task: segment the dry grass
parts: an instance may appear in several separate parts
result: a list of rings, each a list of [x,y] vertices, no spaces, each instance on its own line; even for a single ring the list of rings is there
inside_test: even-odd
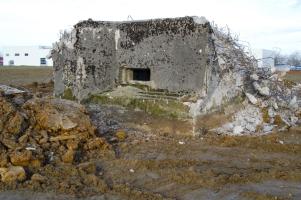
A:
[[[22,66],[14,66],[12,67],[0,67],[0,84],[13,85],[17,86],[30,84],[34,82],[41,83],[45,83],[49,82],[52,78],[53,68],[51,67],[42,67]]]
[[[287,72],[287,73],[285,77],[285,79],[298,83],[301,83],[301,71],[291,71]]]

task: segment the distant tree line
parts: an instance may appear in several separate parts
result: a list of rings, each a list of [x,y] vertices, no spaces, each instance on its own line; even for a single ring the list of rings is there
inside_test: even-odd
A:
[[[275,55],[275,65],[284,64],[290,65],[293,66],[301,66],[301,53],[299,52],[294,52],[290,54],[284,55],[286,54],[281,54],[280,52],[276,52]]]

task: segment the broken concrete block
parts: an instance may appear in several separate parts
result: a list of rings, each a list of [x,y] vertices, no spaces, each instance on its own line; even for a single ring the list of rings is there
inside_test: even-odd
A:
[[[25,91],[20,90],[16,88],[11,87],[6,85],[1,85],[0,83],[0,91],[1,89],[4,93],[4,95],[9,95],[16,94],[25,93]]]
[[[268,96],[270,95],[270,91],[268,87],[264,86],[262,88],[258,82],[253,82],[253,85],[254,89],[258,91],[260,95],[264,96]]]
[[[272,131],[274,127],[274,125],[265,124],[263,127],[263,131],[264,133],[268,133]]]
[[[298,96],[294,96],[289,103],[290,108],[294,109],[298,108],[297,97]]]
[[[257,101],[258,102],[256,97],[249,93],[245,93],[246,96],[251,103],[255,105],[256,103],[257,105]]]
[[[277,103],[275,101],[273,104],[273,108],[276,110],[278,110],[278,108],[279,108]]]
[[[235,126],[233,129],[233,134],[236,135],[240,135],[244,130],[242,126]]]
[[[250,132],[252,133],[256,132],[256,126],[249,124],[247,124],[245,128]]]
[[[259,79],[258,75],[257,74],[253,74],[250,76],[251,80],[256,81],[260,80]]]

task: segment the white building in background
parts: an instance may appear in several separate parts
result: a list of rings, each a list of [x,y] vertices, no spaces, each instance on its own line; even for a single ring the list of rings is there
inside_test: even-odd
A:
[[[3,55],[0,51],[0,66],[3,66]]]
[[[292,66],[291,66],[287,64],[277,64],[279,65],[275,65],[275,70],[278,71],[286,72],[291,70]]]
[[[53,66],[53,63],[51,59],[47,59],[47,55],[49,55],[51,48],[52,47],[44,46],[6,46],[1,49],[1,51],[3,55],[3,65],[6,66]]]
[[[253,49],[252,52],[253,56],[258,60],[258,67],[260,68],[267,67],[272,69],[273,71],[275,67],[275,52],[271,50],[261,49]]]

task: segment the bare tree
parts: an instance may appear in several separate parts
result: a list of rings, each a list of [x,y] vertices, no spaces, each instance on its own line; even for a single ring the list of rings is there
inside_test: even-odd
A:
[[[275,51],[274,58],[274,63],[275,65],[286,64],[288,59],[286,55],[281,54],[280,51]]]
[[[301,54],[299,52],[295,52],[291,54],[288,56],[287,64],[291,65],[292,66],[301,66]]]

